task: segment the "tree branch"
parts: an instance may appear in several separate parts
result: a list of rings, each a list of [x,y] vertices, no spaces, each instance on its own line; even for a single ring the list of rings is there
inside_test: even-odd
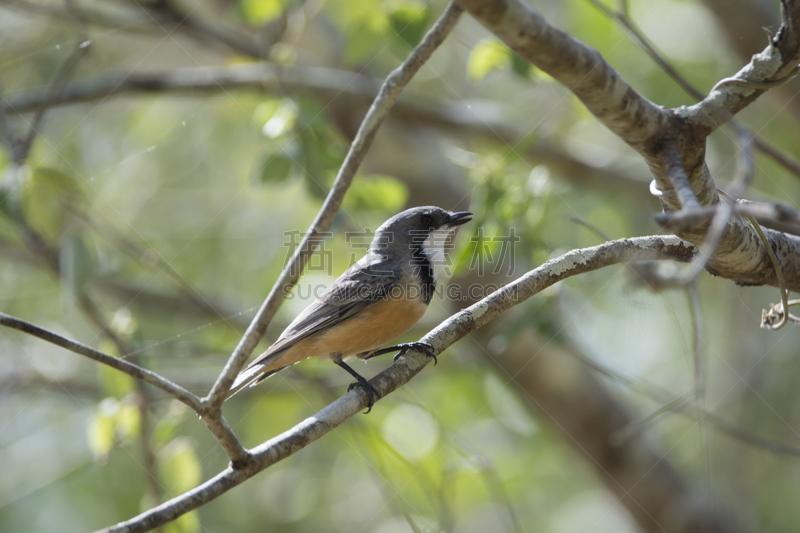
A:
[[[218,20],[213,24],[206,20],[192,15],[171,4],[165,7],[163,2],[150,6],[143,2],[138,6],[139,12],[132,12],[122,15],[114,11],[74,6],[64,9],[51,5],[23,0],[1,0],[3,7],[31,13],[39,14],[59,20],[63,20],[65,16],[73,14],[90,24],[108,27],[127,32],[172,34],[176,30],[182,32],[201,46],[216,45],[220,44],[229,50],[254,58],[266,58],[275,41],[261,42],[248,33],[239,31],[227,24]],[[280,32],[275,32],[275,37],[279,36]],[[274,21],[279,24],[283,21]]]
[[[635,91],[602,57],[597,51],[550,25],[536,12],[518,0],[458,0],[460,4],[475,18],[523,58],[536,66],[570,89],[599,120],[624,141],[639,151],[663,132],[671,119],[665,108],[651,102]]]
[[[707,136],[759,97],[772,85],[785,79],[800,62],[800,0],[783,0],[782,4],[783,12],[783,23],[780,29],[763,51],[753,56],[750,62],[725,83],[719,83],[703,101],[678,111],[680,116],[684,116],[695,131],[703,137]]]
[[[593,114],[613,132],[639,152],[649,166],[659,188],[663,193],[661,200],[665,211],[679,211],[681,205],[669,179],[669,170],[674,167],[662,155],[664,145],[674,143],[696,198],[701,205],[712,205],[719,202],[715,184],[704,162],[706,136],[722,123],[704,121],[711,102],[726,114],[726,120],[750,101],[745,99],[713,100],[718,91],[695,106],[666,110],[648,101],[633,90],[593,49],[546,23],[543,18],[518,0],[458,0],[465,9],[522,57],[543,70],[573,91]],[[707,271],[745,285],[778,285],[777,277],[768,254],[755,230],[745,220],[732,216],[722,229],[718,246],[709,249],[712,255],[707,264]],[[775,77],[785,76],[797,63],[800,34],[795,28],[800,10],[800,0],[786,1],[787,8],[784,27],[766,51],[784,57],[784,65],[775,71]],[[800,290],[800,266],[794,259],[800,252],[800,238],[768,230],[767,236],[779,259],[781,268],[791,290]],[[705,228],[701,227],[678,235],[698,246],[705,241]],[[757,89],[737,87],[724,93],[753,92]]]
[[[203,401],[214,412],[220,408],[236,375],[240,372],[246,361],[265,332],[268,324],[283,301],[283,297],[291,291],[310,256],[314,251],[322,233],[328,230],[350,184],[377,131],[404,87],[438,47],[456,24],[463,10],[451,2],[406,60],[387,77],[360,126],[330,191],[317,216],[245,333],[208,395]]]
[[[663,260],[688,261],[695,252],[694,247],[675,237],[659,237],[655,236],[612,241],[596,247],[575,250],[549,261],[469,307],[450,317],[420,340],[434,346],[434,353],[438,355],[455,342],[491,321],[504,311],[524,301],[561,280],[608,266],[632,261]],[[126,521],[104,529],[97,533],[134,533],[148,531],[207,503],[263,470],[298,451],[321,437],[364,409],[369,401],[362,389],[354,389],[286,432],[273,438],[250,450],[252,461],[240,468],[229,467],[213,478],[192,490]],[[431,361],[428,356],[413,350],[369,381],[382,398],[408,382]]]
[[[733,207],[733,214],[753,216],[762,224],[782,232],[787,232],[800,236],[800,212],[788,206],[778,203],[752,202],[740,200]],[[671,231],[688,231],[711,220],[720,206],[707,206],[691,210],[684,210],[656,215],[655,220],[657,224],[664,229]]]
[[[232,90],[249,90],[264,92],[280,89],[298,93],[312,93],[327,102],[344,100],[350,106],[370,105],[380,87],[380,81],[358,73],[338,69],[297,65],[278,66],[264,62],[217,67],[186,68],[144,73],[135,72],[111,75],[100,79],[73,83],[65,88],[57,99],[49,98],[45,92],[28,91],[10,97],[7,102],[9,110],[21,113],[33,110],[45,100],[48,106],[60,106],[100,100],[108,102],[114,97],[139,94],[202,95]],[[439,100],[424,100],[416,96],[414,100],[399,98],[390,115],[403,120],[447,130],[461,136],[478,135],[512,146],[518,146],[526,131],[503,118],[504,110],[499,105],[476,101],[469,101],[469,112],[465,112],[465,104]],[[639,202],[650,198],[645,188],[646,182],[623,170],[610,169],[577,159],[543,137],[525,153],[532,161],[543,162],[559,171],[567,179],[636,197]],[[788,165],[792,161],[784,156],[783,161]]]
[[[190,34],[195,31],[200,36],[210,37],[216,42],[223,44],[232,50],[254,58],[263,59],[267,57],[274,42],[262,44],[249,35],[240,32],[231,27],[221,24],[217,21],[213,24],[193,14],[194,10],[188,12],[172,0],[157,0],[153,2],[142,2],[138,4],[151,15],[153,22],[159,26],[165,21],[173,23],[179,28],[188,29]]]
[[[36,337],[109,366],[152,385],[166,392],[199,413],[202,409],[202,404],[199,398],[185,389],[169,380],[157,374],[139,366],[124,360],[108,355],[83,344],[71,340],[28,322],[0,312],[0,325],[11,328]]]
[[[656,47],[629,17],[625,12],[615,11],[603,4],[598,0],[587,0],[606,16],[615,20],[624,28],[635,43],[640,46],[661,69],[679,86],[696,101],[703,101],[704,95],[684,78],[669,62]],[[789,171],[800,178],[800,164],[782,153],[769,143],[754,135],[755,147]],[[721,10],[728,13],[745,9],[757,8],[748,0],[735,0],[738,5],[733,9],[730,4],[730,0],[707,0],[705,4],[710,4],[711,10]],[[757,34],[759,47],[764,38],[759,25],[759,30],[750,34]],[[752,25],[754,19],[738,16],[742,21],[746,20],[748,25]],[[744,127],[731,120],[734,128],[738,130]],[[747,58],[751,58],[752,52],[745,54]],[[734,44],[742,44],[736,38]],[[734,32],[733,35],[741,35]]]
[[[683,161],[674,143],[668,142],[665,146],[663,151],[664,165],[667,171],[667,175],[672,185],[672,188],[677,196],[682,209],[698,209],[700,205],[694,193],[683,165]]]

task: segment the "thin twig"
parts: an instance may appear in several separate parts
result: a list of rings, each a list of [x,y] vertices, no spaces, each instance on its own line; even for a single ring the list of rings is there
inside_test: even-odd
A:
[[[622,9],[615,11],[606,6],[598,0],[588,0],[591,4],[607,17],[616,21],[626,29],[630,37],[649,55],[651,59],[687,93],[696,100],[701,100],[705,96],[690,84],[665,58],[664,56],[649,39],[627,15],[627,9]]]
[[[137,12],[132,16],[118,15],[110,11],[105,12],[101,10],[84,7],[72,6],[68,9],[62,9],[54,6],[21,0],[5,1],[3,5],[14,9],[43,15],[61,20],[66,16],[72,15],[87,23],[127,32],[143,33],[164,32],[171,33],[177,30],[194,40],[199,45],[207,47],[210,43],[223,45],[229,50],[254,58],[263,58],[267,56],[271,47],[274,42],[261,43],[251,35],[238,31],[223,23],[213,24],[182,12],[174,6],[171,13],[161,9],[144,10],[145,2],[136,5]]]
[[[677,71],[657,48],[629,17],[626,9],[621,6],[620,10],[615,12],[597,0],[587,0],[605,15],[621,24],[627,31],[629,35],[672,80],[690,96],[697,101],[702,101],[705,95],[696,88]],[[784,154],[772,145],[758,137],[754,136],[756,148],[795,175],[800,177],[800,164]],[[731,118],[731,125],[736,131],[744,126]],[[718,88],[719,84],[711,90]]]
[[[162,489],[159,478],[155,452],[152,448],[150,440],[150,408],[153,400],[143,381],[134,380],[136,392],[136,403],[139,415],[139,442],[142,454],[147,496],[154,502],[160,502],[162,498]],[[93,322],[103,335],[113,343],[120,355],[129,353],[129,348],[123,339],[104,319],[97,305],[85,292],[79,299],[79,305],[84,314]],[[140,365],[139,357],[131,357],[131,363]]]
[[[0,325],[18,330],[46,341],[109,366],[152,385],[168,393],[197,412],[201,411],[203,406],[199,398],[185,389],[169,380],[153,372],[127,361],[111,356],[80,343],[69,339],[28,322],[0,312]]]
[[[788,74],[778,79],[762,81],[756,81],[744,79],[736,77],[730,77],[722,79],[713,86],[710,93],[715,91],[726,85],[735,85],[752,88],[761,89],[770,89],[781,85],[787,82],[796,76],[800,71],[800,65],[793,68]]]
[[[142,262],[145,266],[154,267],[160,269],[159,274],[164,273],[176,286],[180,295],[184,297],[187,301],[216,319],[221,319],[236,331],[240,329],[233,327],[227,318],[226,313],[221,312],[217,306],[211,303],[209,298],[204,295],[179,273],[170,263],[166,261],[157,253],[150,249],[145,250],[141,246],[119,231],[106,221],[72,205],[68,205],[69,209],[84,222],[87,226],[95,231],[97,235],[103,238],[133,259]],[[131,352],[126,350],[126,354]],[[147,260],[143,260],[146,256]]]
[[[179,399],[191,407],[200,415],[235,467],[240,467],[251,461],[250,455],[238,439],[220,412],[216,412],[214,416],[208,416],[206,404],[194,395],[190,398],[193,403],[187,403],[186,399],[173,394]],[[29,249],[46,263],[55,276],[60,276],[60,268],[58,263],[55,259],[55,252],[51,250],[39,234],[22,219],[19,223],[23,233],[27,238]],[[121,354],[130,353],[120,337],[107,326],[93,300],[84,293],[79,300],[81,308],[93,323],[115,344],[117,351]],[[128,362],[121,359],[111,357],[86,347],[94,353],[99,354],[147,373],[149,377],[159,379],[189,394],[187,391],[162,377],[143,368],[133,362]],[[141,398],[145,398],[146,393],[137,380],[137,391]],[[144,380],[156,386],[160,386],[145,379]],[[92,356],[78,351],[83,355]],[[145,406],[146,400],[141,403]]]
[[[713,413],[695,406],[685,405],[673,412],[687,416],[692,416],[696,419],[702,418],[709,421],[715,429],[745,443],[761,448],[770,453],[778,455],[791,455],[800,458],[800,448],[790,445],[774,441],[746,431],[729,423]],[[579,361],[598,373],[603,375],[626,386],[640,394],[654,401],[661,403],[669,401],[669,392],[660,389],[652,383],[643,383],[625,375],[609,367],[602,365],[578,352],[572,352]]]
[[[402,90],[454,27],[462,12],[461,8],[451,2],[404,62],[387,76],[358,130],[330,191],[317,216],[284,269],[219,376],[204,402],[210,406],[212,411],[220,408],[236,375],[240,372],[284,298],[296,283],[309,257],[315,250],[321,234],[328,230],[350,184],[378,129]]]
[[[709,135],[754,101],[772,86],[774,81],[782,82],[796,71],[800,58],[800,3],[795,0],[786,0],[782,2],[782,22],[780,30],[771,38],[767,47],[761,53],[753,55],[749,63],[709,93],[702,101],[686,108],[687,125],[698,134],[705,136]]]
[[[254,58],[262,59],[266,58],[273,43],[262,45],[250,36],[239,32],[227,26],[219,24],[213,24],[193,14],[194,10],[189,11],[185,10],[173,1],[169,0],[158,0],[154,2],[134,2],[138,7],[146,9],[154,24],[160,25],[164,19],[177,25],[191,30],[225,45],[233,50]]]
[[[792,159],[772,145],[757,136],[754,140],[756,148],[782,166],[787,170],[800,178],[800,163]],[[739,123],[733,120],[732,124],[735,127],[740,127]]]
[[[88,51],[91,44],[90,39],[84,39],[78,43],[53,76],[46,91],[49,97],[45,100],[55,100],[64,88],[69,78],[80,61]],[[15,146],[12,152],[12,158],[17,165],[21,165],[27,158],[34,141],[39,132],[44,115],[49,107],[44,103],[37,109],[31,122],[28,134]]]
[[[133,32],[152,32],[162,30],[158,27],[151,24],[147,24],[140,20],[136,21],[127,17],[121,17],[109,12],[102,12],[98,10],[75,6],[77,12],[82,20],[89,24]],[[6,9],[14,9],[20,12],[30,13],[47,16],[60,21],[70,15],[70,10],[51,5],[23,0],[1,0],[2,7]]]
[[[664,417],[670,414],[681,411],[694,401],[700,399],[705,389],[705,361],[702,348],[702,321],[697,283],[693,283],[683,289],[687,297],[692,325],[692,339],[693,379],[688,390],[669,401],[648,415],[637,421],[632,421],[610,438],[616,441],[623,442],[638,436],[649,427],[655,424]]]
[[[778,282],[781,299],[781,307],[777,323],[775,323],[771,316],[766,311],[762,311],[761,327],[765,329],[774,330],[781,329],[788,321],[790,316],[788,298],[788,290],[786,289],[784,277],[779,263],[770,243],[757,221],[753,217],[749,216],[747,218],[750,222],[759,236],[767,252],[775,272]]]
[[[739,200],[733,206],[733,214],[754,217],[760,224],[785,232],[800,235],[800,212],[784,204],[760,202],[754,202]],[[719,209],[721,204],[701,207],[694,210],[683,210],[655,215],[654,219],[661,228],[670,231],[687,231],[695,228],[699,225],[712,219]]]
[[[717,210],[712,220],[702,244],[698,247],[699,253],[693,259],[691,263],[676,276],[679,283],[687,285],[692,283],[705,268],[709,260],[713,256],[731,217],[735,201],[721,201]],[[755,170],[752,151],[753,147],[753,138],[750,130],[740,129],[740,147],[741,161],[739,175],[731,188],[731,196],[735,199],[739,197],[747,187],[754,176]]]

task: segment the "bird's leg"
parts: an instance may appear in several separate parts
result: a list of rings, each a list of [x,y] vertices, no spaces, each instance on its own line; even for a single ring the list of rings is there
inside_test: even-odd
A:
[[[433,346],[428,343],[417,341],[418,342],[406,343],[385,348],[374,352],[363,358],[364,360],[377,356],[397,351],[399,352],[393,357],[393,361],[396,362],[397,358],[404,355],[411,349],[418,349],[424,353],[428,357],[434,359],[434,364],[438,364],[438,360],[436,356],[433,352]]]
[[[365,414],[370,412],[375,402],[380,396],[378,392],[365,378],[360,375],[342,360],[340,356],[332,358],[333,362],[345,370],[355,378],[358,381],[349,385],[347,390],[350,391],[357,386],[362,388],[369,398],[368,408]]]

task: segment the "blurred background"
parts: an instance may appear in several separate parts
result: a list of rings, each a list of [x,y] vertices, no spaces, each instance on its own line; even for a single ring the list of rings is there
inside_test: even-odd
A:
[[[2,86],[0,173],[0,310],[150,368],[201,395],[206,393],[319,207],[382,78],[403,60],[446,5],[438,0],[213,0],[95,1],[1,0],[0,5],[0,82]],[[727,513],[747,530],[787,531],[799,528],[800,426],[796,382],[800,333],[792,326],[771,333],[759,329],[760,310],[779,298],[777,288],[744,288],[704,274],[698,282],[705,387],[700,399],[653,419],[647,416],[690,391],[694,377],[693,322],[684,292],[651,293],[622,265],[580,276],[542,292],[449,349],[413,381],[309,447],[161,530],[170,532],[303,531],[454,531],[633,532],[647,529],[579,447],[569,428],[582,427],[606,401],[623,412],[619,439],[655,452],[709,509]],[[375,139],[327,239],[258,348],[265,349],[304,306],[315,288],[326,285],[363,254],[369,230],[405,207],[430,204],[476,213],[475,220],[462,228],[451,254],[449,292],[440,287],[427,315],[402,341],[414,341],[446,317],[555,256],[612,239],[659,233],[651,218],[661,207],[648,191],[650,177],[641,159],[595,120],[565,88],[522,61],[465,14],[450,37],[414,78]],[[194,487],[226,467],[228,460],[200,420],[175,400],[108,368],[26,335],[3,329],[0,340],[0,530],[10,532],[88,531],[114,524]],[[779,2],[647,0],[616,2],[542,0],[532,3],[551,23],[596,48],[645,97],[667,107],[695,102],[640,47],[620,20],[640,30],[687,81],[703,93],[746,63],[779,27]],[[250,448],[290,428],[343,394],[351,378],[332,364],[306,361],[225,403],[225,416]],[[800,106],[797,81],[770,92],[739,117],[774,148],[797,161]],[[799,177],[759,152],[756,179],[746,197],[797,205]],[[722,129],[708,141],[707,160],[720,189],[738,172],[735,135]],[[389,355],[354,368],[370,377],[390,364]]]

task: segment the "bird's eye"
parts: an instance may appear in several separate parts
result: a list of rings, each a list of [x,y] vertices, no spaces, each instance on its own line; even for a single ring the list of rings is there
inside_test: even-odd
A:
[[[424,215],[421,219],[421,221],[424,226],[429,227],[433,225],[433,218],[429,215]]]

